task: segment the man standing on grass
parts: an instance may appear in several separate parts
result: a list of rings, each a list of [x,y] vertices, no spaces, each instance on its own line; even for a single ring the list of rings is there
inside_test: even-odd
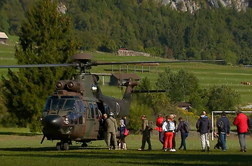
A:
[[[237,110],[237,116],[234,121],[233,124],[237,126],[238,138],[239,136],[240,150],[242,152],[247,152],[246,145],[246,143],[245,136],[248,131],[248,119],[246,115],[244,114],[239,110],[238,112]]]
[[[111,150],[110,141],[111,141],[111,137],[112,137],[113,143],[115,150],[117,150],[117,142],[116,138],[117,124],[116,119],[114,117],[114,113],[112,112],[110,112],[109,117],[108,119],[107,117],[106,124],[105,123],[107,130],[107,145],[109,150]]]
[[[226,117],[226,115],[224,111],[223,111],[221,115],[221,118],[218,119],[216,125],[217,125],[219,137],[221,141],[222,145],[222,151],[226,151],[226,136],[229,136],[230,130],[230,125],[229,121]]]
[[[159,133],[159,141],[162,143],[163,147],[164,150],[164,132],[162,130],[162,126],[164,119],[161,114],[159,114],[157,119],[156,124],[157,127],[154,129],[157,130]]]
[[[147,141],[148,145],[148,150],[149,150],[153,149],[151,148],[150,135],[149,124],[147,119],[145,115],[144,115],[141,117],[142,121],[142,129],[141,131],[143,135],[142,138],[142,144],[141,148],[137,149],[140,151],[144,150],[146,141]]]
[[[200,132],[200,138],[202,146],[202,152],[205,152],[206,144],[207,146],[207,150],[209,153],[210,149],[209,134],[209,132],[212,132],[212,128],[210,119],[207,117],[206,112],[207,111],[203,111],[201,116],[196,124],[197,131]]]

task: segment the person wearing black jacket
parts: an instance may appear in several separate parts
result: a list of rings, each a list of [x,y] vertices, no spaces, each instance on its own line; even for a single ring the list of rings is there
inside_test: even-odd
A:
[[[201,116],[196,124],[197,131],[200,132],[200,138],[202,146],[202,152],[204,152],[206,147],[207,144],[207,151],[210,151],[209,133],[210,132],[212,132],[212,128],[210,119],[207,117],[206,112],[207,111],[203,111],[202,115]]]
[[[216,123],[218,129],[218,133],[222,144],[222,151],[226,151],[226,136],[229,136],[230,130],[230,125],[229,121],[226,117],[226,115],[224,111],[223,111],[221,115],[221,118],[218,119]]]
[[[177,128],[176,132],[179,132],[180,130],[181,136],[181,144],[179,148],[180,150],[183,146],[185,151],[186,149],[186,142],[185,141],[188,136],[188,132],[185,131],[185,124],[181,116],[178,120],[179,122],[178,128]]]

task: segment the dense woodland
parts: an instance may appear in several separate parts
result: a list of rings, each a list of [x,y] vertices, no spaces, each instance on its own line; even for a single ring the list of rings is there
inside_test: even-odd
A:
[[[74,36],[80,40],[82,50],[97,50],[109,52],[114,52],[119,48],[126,48],[150,53],[154,56],[158,56],[166,58],[183,59],[225,59],[227,64],[252,64],[252,26],[252,11],[250,7],[244,12],[237,12],[231,8],[209,9],[205,1],[200,1],[201,9],[193,14],[180,12],[172,9],[168,6],[161,5],[158,1],[150,0],[84,0],[61,0],[67,8],[66,13],[70,15],[72,19]],[[34,0],[0,0],[0,30],[12,35],[18,35],[20,31],[20,27],[21,23],[26,17],[25,11],[27,11],[29,4],[36,3]]]

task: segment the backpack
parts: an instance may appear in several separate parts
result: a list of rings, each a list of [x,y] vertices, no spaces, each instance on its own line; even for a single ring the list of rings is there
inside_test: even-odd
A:
[[[150,131],[154,129],[153,123],[154,122],[150,121],[148,123],[148,130]]]
[[[189,123],[184,121],[184,129],[186,133],[189,133],[190,129],[191,131],[190,124]]]
[[[252,120],[248,117],[247,121],[248,127],[249,128],[251,128],[252,126]]]
[[[223,121],[221,120],[217,125],[217,126],[220,132],[221,131],[225,131],[225,125]]]
[[[168,130],[169,130],[172,131],[170,130],[174,131],[175,129],[175,123],[171,121],[169,121],[168,124]]]

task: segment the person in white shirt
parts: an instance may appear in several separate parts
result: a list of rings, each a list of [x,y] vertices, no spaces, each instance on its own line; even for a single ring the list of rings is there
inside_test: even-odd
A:
[[[162,130],[164,133],[164,151],[166,151],[168,150],[167,147],[169,141],[169,150],[173,152],[174,151],[176,150],[174,149],[172,149],[172,142],[173,134],[175,129],[175,125],[173,121],[174,117],[173,115],[169,115],[171,116],[166,116],[166,120],[163,124],[162,126]]]

